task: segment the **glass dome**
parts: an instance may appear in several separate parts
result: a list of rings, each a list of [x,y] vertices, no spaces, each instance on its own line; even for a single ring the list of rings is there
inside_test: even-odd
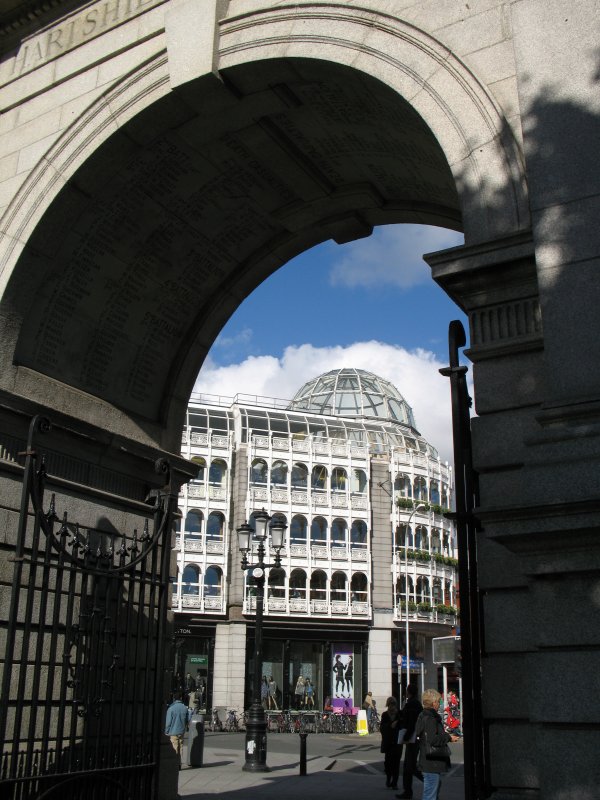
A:
[[[318,414],[348,417],[368,417],[405,424],[416,430],[416,425],[411,408],[398,391],[391,383],[367,371],[353,368],[343,368],[325,373],[307,382],[296,394],[288,409],[298,411],[307,411]]]

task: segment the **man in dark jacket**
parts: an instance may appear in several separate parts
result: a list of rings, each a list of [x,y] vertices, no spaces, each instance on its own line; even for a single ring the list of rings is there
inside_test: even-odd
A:
[[[449,742],[458,741],[458,737],[445,732],[442,720],[436,709],[439,707],[440,693],[433,689],[427,689],[422,694],[423,710],[417,720],[415,731],[419,748],[419,759],[424,782],[422,800],[438,800],[441,786],[441,776],[450,768],[450,758],[440,759],[434,759],[430,757],[430,747],[443,747]]]
[[[415,727],[417,720],[423,709],[417,697],[417,688],[412,684],[408,684],[406,691],[406,701],[402,710],[403,726],[406,730],[404,738],[404,745],[405,749],[403,771],[403,793],[395,796],[404,800],[410,800],[413,796],[413,774],[422,781],[423,777],[417,766],[418,745],[416,741]]]

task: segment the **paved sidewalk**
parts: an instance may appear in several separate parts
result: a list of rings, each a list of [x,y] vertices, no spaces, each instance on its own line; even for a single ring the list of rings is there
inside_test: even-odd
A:
[[[395,800],[395,791],[386,788],[381,755],[374,753],[377,742],[364,753],[357,745],[357,737],[349,736],[328,749],[335,750],[335,755],[311,754],[311,736],[308,737],[307,756],[307,776],[299,776],[299,752],[282,752],[282,748],[289,750],[299,739],[290,735],[289,741],[279,747],[270,736],[267,762],[271,772],[254,774],[242,771],[244,761],[243,744],[238,737],[206,737],[203,768],[186,767],[187,754],[184,752],[184,765],[179,776],[179,792],[182,799],[199,800],[217,795],[226,800],[258,800],[277,797],[286,800],[351,800],[356,797],[360,800]],[[463,768],[459,763],[445,776],[440,800],[464,800]],[[414,780],[414,800],[421,800],[422,783]],[[313,742],[313,750],[323,750],[323,742]]]

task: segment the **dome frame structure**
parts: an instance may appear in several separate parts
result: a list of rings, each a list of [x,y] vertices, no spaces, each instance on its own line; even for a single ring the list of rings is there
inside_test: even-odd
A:
[[[333,416],[374,418],[380,421],[387,421],[407,425],[418,434],[415,418],[411,407],[393,384],[370,372],[361,369],[345,367],[324,373],[305,383],[295,395],[290,404],[289,409]]]

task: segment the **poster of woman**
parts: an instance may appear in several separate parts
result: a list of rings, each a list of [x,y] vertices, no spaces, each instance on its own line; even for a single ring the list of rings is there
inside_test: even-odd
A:
[[[353,659],[353,652],[349,647],[346,649],[341,649],[336,650],[333,657],[332,672],[332,687],[331,694],[334,711],[341,713],[351,713],[354,706]]]

